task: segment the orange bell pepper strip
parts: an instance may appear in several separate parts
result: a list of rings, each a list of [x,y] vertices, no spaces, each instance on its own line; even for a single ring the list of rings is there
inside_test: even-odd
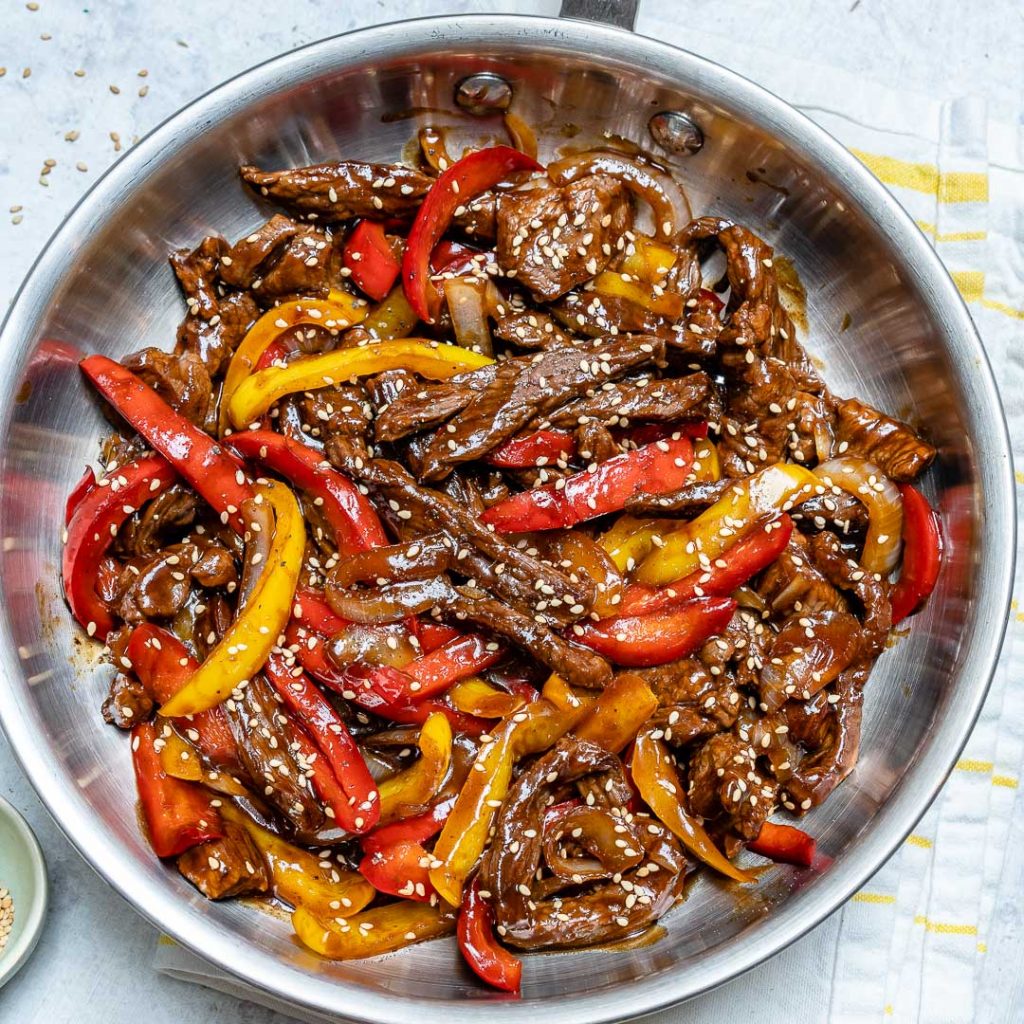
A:
[[[292,924],[297,936],[304,945],[325,958],[343,960],[368,958],[396,950],[414,943],[450,934],[456,929],[453,916],[425,903],[403,900],[346,917],[339,914],[327,919],[299,907],[292,916]]]
[[[329,300],[303,299],[286,302],[266,312],[251,327],[236,349],[228,366],[222,387],[219,428],[222,437],[230,425],[227,413],[229,400],[243,380],[253,372],[265,351],[287,330],[302,326],[313,326],[340,331],[363,320],[368,308],[365,302],[345,292],[331,291]]]
[[[488,833],[498,807],[508,792],[515,762],[520,758],[545,749],[576,724],[587,710],[581,700],[579,708],[561,708],[543,697],[511,715],[491,732],[492,741],[482,747],[434,848],[434,858],[440,864],[431,869],[430,877],[439,895],[453,906],[461,905],[463,885],[477,863],[485,847]]]
[[[204,842],[224,836],[222,822],[208,792],[198,785],[170,776],[163,770],[156,747],[157,729],[152,723],[140,723],[132,728],[132,754],[138,792],[151,846],[158,857],[165,858],[175,856]]]
[[[585,716],[572,731],[578,738],[592,742],[614,753],[620,752],[634,739],[640,729],[658,707],[658,699],[642,677],[633,673],[619,673],[590,707]]]
[[[691,853],[710,866],[735,881],[752,883],[754,877],[731,863],[714,844],[698,818],[690,814],[683,804],[684,788],[663,740],[657,737],[655,729],[640,732],[636,739],[630,767],[633,782],[643,799],[662,823],[674,833]]]
[[[264,569],[248,600],[222,638],[188,680],[160,709],[166,717],[179,717],[204,711],[222,702],[241,683],[253,677],[263,666],[287,625],[301,568],[305,545],[305,527],[301,511],[293,494],[284,484],[257,484],[257,499],[267,500],[275,512],[275,531]]]
[[[637,570],[636,578],[644,584],[666,584],[695,572],[719,558],[764,516],[787,511],[816,494],[825,493],[826,487],[810,470],[795,464],[777,463],[736,484],[723,497],[695,519],[678,528],[664,538],[663,544],[647,556]]]
[[[442,713],[434,712],[428,716],[421,729],[418,744],[421,754],[416,762],[391,777],[380,782],[378,786],[380,797],[380,820],[385,824],[401,816],[403,808],[422,806],[432,801],[447,777],[451,762],[453,734],[448,720]]]
[[[270,367],[245,377],[227,402],[229,418],[236,429],[248,427],[281,398],[290,393],[319,389],[357,377],[378,374],[390,369],[407,369],[432,379],[445,379],[494,362],[490,358],[460,347],[424,340],[403,339],[377,342],[296,359],[284,367]]]
[[[327,918],[359,912],[373,900],[376,891],[358,873],[344,870],[339,866],[321,867],[321,858],[290,843],[259,825],[226,800],[221,810],[226,819],[244,827],[263,856],[270,871],[273,894],[295,908],[302,908],[310,913]]]

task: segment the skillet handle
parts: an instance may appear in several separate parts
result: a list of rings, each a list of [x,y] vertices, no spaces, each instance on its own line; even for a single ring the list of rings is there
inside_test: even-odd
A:
[[[595,21],[634,31],[639,0],[563,0],[560,12],[561,17]]]

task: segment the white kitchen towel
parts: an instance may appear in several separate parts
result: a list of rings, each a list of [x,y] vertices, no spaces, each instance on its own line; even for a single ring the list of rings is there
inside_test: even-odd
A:
[[[1022,972],[988,954],[1024,928],[1020,896],[1024,876],[1023,829],[1013,821],[1024,752],[1024,619],[1015,600],[1001,662],[990,695],[964,755],[932,808],[898,853],[851,901],[812,935],[746,977],[702,998],[649,1019],[657,1024],[745,1019],[832,1024],[892,1021],[943,1024],[1024,1020]],[[863,77],[806,61],[779,60],[776,54],[709,33],[685,36],[676,20],[642,11],[638,29],[646,35],[687,47],[737,70],[798,107],[851,149],[888,186],[934,244],[974,315],[1001,387],[1018,465],[1024,465],[1024,135],[1021,124],[997,124],[987,117],[984,101],[971,97],[945,101],[877,85]],[[167,973],[281,1009],[280,1004],[246,988],[167,939],[157,949],[156,966]],[[1017,595],[1021,592],[1022,558],[1018,558]]]

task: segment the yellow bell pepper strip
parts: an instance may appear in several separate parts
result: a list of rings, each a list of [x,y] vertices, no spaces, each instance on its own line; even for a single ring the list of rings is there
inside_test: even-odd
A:
[[[288,842],[259,825],[229,802],[224,800],[221,812],[223,817],[243,827],[263,855],[271,874],[273,894],[296,909],[301,908],[312,914],[326,918],[356,914],[371,902],[376,894],[372,886],[357,873],[334,866],[327,868],[321,867],[321,858]]]
[[[677,292],[660,289],[656,291],[651,285],[625,279],[621,273],[612,271],[603,271],[593,279],[594,290],[600,294],[621,298],[672,320],[680,319],[684,310],[683,296]]]
[[[326,387],[355,377],[378,374],[390,369],[407,369],[432,379],[445,379],[494,362],[490,358],[457,346],[411,339],[384,341],[297,359],[284,367],[269,367],[245,378],[231,397],[227,407],[231,422],[238,429],[246,427],[287,394]]]
[[[600,538],[599,542],[621,573],[631,571],[646,559],[655,546],[655,538],[660,538],[676,530],[679,524],[676,520],[666,519],[641,519],[627,513],[619,517],[615,524]]]
[[[403,286],[399,283],[380,304],[370,311],[361,326],[375,340],[388,340],[401,339],[409,336],[418,323],[419,319],[406,298]]]
[[[716,482],[722,478],[721,465],[716,445],[707,438],[694,439],[694,455],[695,459],[692,471],[696,482]]]
[[[405,808],[427,805],[435,797],[446,778],[451,764],[453,733],[448,720],[442,713],[434,712],[429,715],[421,728],[418,744],[421,754],[416,762],[391,777],[380,782],[378,787],[380,795],[380,821],[386,823],[395,820]]]
[[[326,958],[344,960],[373,957],[402,948],[414,943],[451,934],[455,929],[455,921],[451,914],[424,903],[403,900],[347,917],[335,914],[331,920],[298,908],[292,916],[292,925],[300,941],[311,950]]]
[[[698,818],[690,814],[683,804],[684,788],[666,747],[657,730],[641,731],[636,739],[630,767],[633,782],[643,799],[662,823],[674,833],[691,853],[710,866],[731,879],[741,882],[753,882],[755,878],[731,863],[714,844]]]
[[[490,827],[498,807],[508,792],[514,764],[520,758],[544,750],[573,727],[586,711],[585,707],[562,709],[543,697],[506,718],[491,734],[493,740],[482,747],[435,846],[433,853],[437,866],[431,868],[430,877],[439,895],[454,907],[461,904],[463,885],[483,853]]]
[[[670,247],[660,243],[648,236],[636,236],[632,244],[632,251],[628,251],[618,267],[621,272],[651,284],[663,284],[668,272],[675,264],[677,257],[676,251]]]
[[[446,168],[430,188],[421,205],[409,233],[402,268],[402,278],[407,298],[420,319],[430,323],[435,322],[441,306],[440,295],[430,279],[430,257],[435,247],[449,227],[456,210],[517,172],[544,171],[542,165],[522,152],[505,146],[495,146],[474,151]]]
[[[658,707],[658,699],[642,677],[633,673],[619,673],[591,706],[585,718],[572,730],[577,737],[597,744],[613,753],[623,750],[635,737],[642,726]]]
[[[160,710],[167,717],[176,717],[198,713],[221,703],[233,690],[260,670],[287,625],[302,564],[305,544],[305,527],[302,513],[292,492],[284,484],[267,484],[256,485],[257,495],[268,501],[275,512],[275,530],[265,567],[254,587],[250,598],[208,657]]]
[[[795,464],[777,463],[736,484],[723,497],[694,520],[680,527],[664,538],[664,543],[646,557],[635,574],[640,583],[660,585],[681,579],[718,558],[765,515],[789,510],[813,495],[825,493],[826,487],[811,471]]]
[[[486,719],[503,718],[516,712],[525,702],[523,697],[497,688],[476,676],[457,682],[448,689],[445,697],[457,711]]]
[[[244,379],[253,372],[262,355],[284,331],[301,326],[313,326],[336,330],[342,330],[363,320],[367,313],[367,303],[345,292],[332,290],[328,300],[302,299],[286,302],[266,312],[254,323],[234,352],[225,375],[221,396],[219,428],[222,437],[229,425],[227,412],[230,399]]]
[[[157,716],[153,723],[157,731],[155,743],[162,769],[165,774],[184,781],[202,782],[204,778],[204,771],[199,750],[193,743],[183,737],[166,721]]]

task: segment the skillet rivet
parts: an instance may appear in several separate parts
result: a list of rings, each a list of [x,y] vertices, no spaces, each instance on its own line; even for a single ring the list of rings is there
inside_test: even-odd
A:
[[[473,115],[482,116],[506,111],[510,106],[513,94],[512,88],[508,81],[498,74],[491,72],[481,72],[462,79],[455,88],[455,101],[460,108]]]
[[[655,142],[667,151],[683,155],[691,155],[699,152],[704,143],[704,135],[698,124],[688,115],[679,111],[662,111],[652,116],[648,125],[650,133]]]

